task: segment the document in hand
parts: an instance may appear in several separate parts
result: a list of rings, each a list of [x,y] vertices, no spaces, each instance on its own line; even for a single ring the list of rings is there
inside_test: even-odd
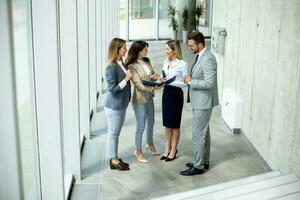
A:
[[[173,76],[173,77],[163,82],[156,82],[152,81],[142,80],[143,85],[148,86],[154,86],[152,87],[157,86],[167,85],[173,82],[174,80],[175,82],[176,76]]]

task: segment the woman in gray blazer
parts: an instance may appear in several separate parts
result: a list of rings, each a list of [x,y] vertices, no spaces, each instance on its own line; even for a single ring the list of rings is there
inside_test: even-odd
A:
[[[127,69],[123,62],[122,56],[125,56],[127,50],[126,47],[126,41],[118,38],[114,38],[109,44],[108,53],[108,65],[106,69],[106,78],[108,93],[104,103],[104,108],[108,123],[107,150],[108,155],[110,159],[109,163],[111,169],[125,170],[129,170],[129,164],[122,161],[122,159],[118,157],[118,145],[119,137],[124,121],[127,107],[129,103],[131,95],[130,84],[130,80],[132,76],[131,71]]]

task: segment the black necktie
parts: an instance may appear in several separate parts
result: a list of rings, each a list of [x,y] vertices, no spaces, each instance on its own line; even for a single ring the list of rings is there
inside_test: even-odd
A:
[[[196,55],[195,60],[190,70],[190,74],[191,74],[194,67],[197,62],[199,55],[198,53],[197,56]]]
[[[197,56],[196,55],[195,60],[190,70],[190,76],[194,67],[197,62],[199,55],[198,53]],[[187,99],[187,103],[190,103],[190,96],[189,95],[190,85],[188,85],[188,90]]]

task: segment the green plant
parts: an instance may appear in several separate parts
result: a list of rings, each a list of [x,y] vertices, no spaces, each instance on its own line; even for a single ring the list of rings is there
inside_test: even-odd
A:
[[[182,17],[183,19],[182,24],[183,30],[187,30],[187,24],[188,16],[188,12],[187,8],[184,8],[182,13]]]
[[[203,15],[203,9],[201,5],[199,6],[197,6],[195,10],[193,12],[193,17],[192,24],[196,29],[197,30],[198,30],[199,22],[200,17]]]
[[[178,30],[178,23],[176,19],[177,11],[175,6],[171,6],[171,4],[168,9],[168,16],[169,14],[170,22],[169,27],[173,27],[171,28],[175,31]]]

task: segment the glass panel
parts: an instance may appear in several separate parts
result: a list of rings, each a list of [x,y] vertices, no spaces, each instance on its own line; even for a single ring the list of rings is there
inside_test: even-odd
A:
[[[198,0],[197,3],[197,7],[200,7],[201,11],[202,9],[202,14],[199,19],[199,25],[198,30],[204,34],[206,36],[211,36],[211,29],[210,8],[211,10],[210,5],[211,2],[208,0]]]
[[[130,6],[129,15],[129,39],[131,40],[144,39],[155,39],[156,35],[155,22],[156,4],[156,0],[130,0],[130,3],[129,8]]]
[[[171,38],[172,36],[172,30],[169,26],[170,21],[169,23],[168,9],[169,5],[173,5],[174,4],[174,0],[159,0],[159,36],[160,39],[164,39]]]
[[[17,101],[18,122],[19,128],[20,156],[21,160],[22,184],[25,199],[40,199],[39,194],[39,175],[37,157],[37,149],[35,124],[34,111],[34,103],[32,92],[33,85],[32,82],[32,69],[30,47],[31,42],[30,38],[29,23],[30,23],[28,9],[29,8],[28,1],[24,0],[14,0],[12,9],[13,15],[13,32],[15,64],[16,81]]]
[[[126,12],[127,12],[126,9],[126,2],[128,1],[124,0],[120,0],[119,2],[120,3],[119,6],[120,11],[119,9],[120,25],[120,38],[125,39],[126,39]]]

